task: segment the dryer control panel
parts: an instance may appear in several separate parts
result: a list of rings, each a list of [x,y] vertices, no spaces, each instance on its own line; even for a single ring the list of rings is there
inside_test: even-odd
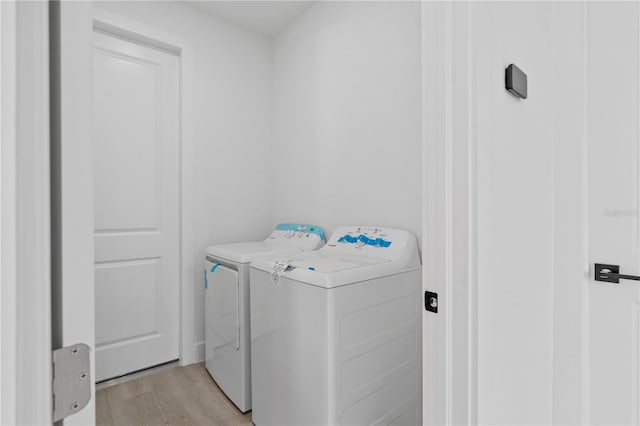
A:
[[[324,242],[325,238],[324,231],[320,227],[311,224],[291,223],[283,223],[276,226],[274,230],[268,238],[268,240],[285,240],[308,239],[319,239]]]

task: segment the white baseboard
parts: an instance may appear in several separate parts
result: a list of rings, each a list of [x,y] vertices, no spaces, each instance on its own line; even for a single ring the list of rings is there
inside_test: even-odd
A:
[[[201,341],[194,344],[194,362],[196,363],[201,362],[205,360],[205,341]]]

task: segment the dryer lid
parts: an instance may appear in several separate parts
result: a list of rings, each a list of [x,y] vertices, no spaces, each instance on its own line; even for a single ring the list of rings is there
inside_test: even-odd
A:
[[[215,246],[211,246],[206,249],[206,255],[226,260],[237,263],[248,263],[257,258],[283,252],[295,251],[302,251],[302,249],[291,246],[285,247],[275,245],[265,241],[261,242],[252,242],[231,244]]]
[[[272,232],[265,240],[258,242],[249,242],[209,246],[205,252],[207,256],[223,259],[235,263],[250,263],[253,259],[277,253],[290,252],[299,252],[312,250],[316,250],[324,245],[324,232],[319,226],[309,224],[290,223],[286,224],[278,224]]]

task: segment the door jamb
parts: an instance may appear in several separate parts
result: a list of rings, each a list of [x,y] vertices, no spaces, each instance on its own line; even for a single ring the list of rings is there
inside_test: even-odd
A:
[[[108,32],[126,39],[173,53],[179,57],[179,70],[180,104],[179,108],[180,156],[179,173],[180,177],[179,212],[179,256],[180,298],[179,315],[180,319],[179,332],[179,351],[180,365],[187,365],[204,359],[204,342],[195,342],[194,316],[196,272],[195,249],[195,230],[194,226],[195,212],[195,176],[194,172],[195,156],[194,121],[194,49],[190,41],[165,31],[118,15],[96,7],[93,12],[93,28]]]
[[[422,78],[423,152],[422,156],[423,184],[423,290],[439,292],[439,314],[423,311],[423,424],[430,425],[452,424],[477,424],[477,282],[476,167],[475,84],[472,72],[473,63],[471,13],[473,6],[468,2],[422,2],[421,20],[422,32]]]

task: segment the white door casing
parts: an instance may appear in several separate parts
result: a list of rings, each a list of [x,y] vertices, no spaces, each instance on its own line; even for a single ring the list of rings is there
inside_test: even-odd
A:
[[[107,33],[95,32],[93,50],[93,115],[95,228],[96,286],[96,380],[100,381],[178,358],[179,302],[178,243],[179,231],[179,113],[178,58],[173,54],[117,38]]]
[[[422,72],[422,176],[423,186],[422,290],[439,293],[438,313],[427,312],[422,306],[422,319],[423,371],[422,389],[423,401],[422,416],[424,425],[442,425],[448,422],[446,404],[449,385],[447,379],[445,358],[448,354],[446,342],[446,321],[450,304],[447,292],[447,280],[450,275],[447,264],[449,241],[447,211],[447,152],[450,132],[447,130],[450,123],[442,119],[447,114],[450,86],[448,77],[449,65],[447,47],[444,43],[449,30],[450,7],[441,2],[421,2]]]
[[[471,41],[470,6],[468,2],[422,2],[423,136],[423,271],[423,290],[436,291],[439,295],[438,314],[423,310],[423,424],[477,424],[477,334],[475,324],[477,320],[476,271],[476,173],[474,87],[470,46]]]
[[[49,2],[30,2],[4,1],[0,5],[0,208],[0,424],[46,424],[51,422],[52,415],[51,296],[51,224],[49,212],[50,205],[49,52]]]

